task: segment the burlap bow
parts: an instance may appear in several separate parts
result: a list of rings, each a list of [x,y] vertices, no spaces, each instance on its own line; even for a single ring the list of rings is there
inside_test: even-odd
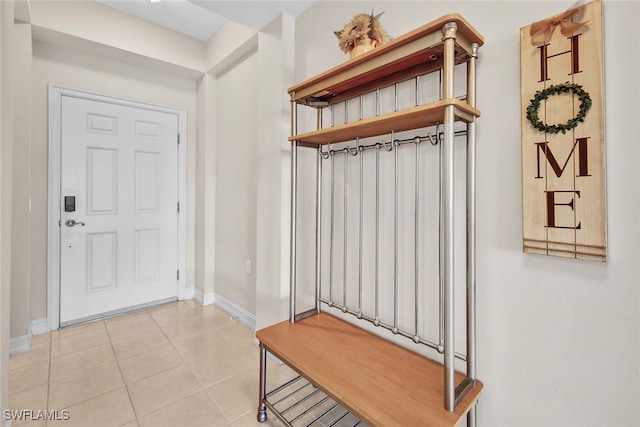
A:
[[[537,46],[547,43],[550,40],[555,29],[559,24],[561,32],[564,36],[568,37],[583,27],[587,23],[577,23],[572,21],[572,18],[579,12],[580,8],[575,8],[550,18],[533,23],[530,29],[531,41],[532,45]]]

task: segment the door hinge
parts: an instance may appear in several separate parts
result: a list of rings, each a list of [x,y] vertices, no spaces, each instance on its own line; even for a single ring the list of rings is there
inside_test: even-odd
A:
[[[177,212],[180,213],[180,203],[178,200],[177,205]]]
[[[179,145],[181,141],[180,134],[177,134],[177,141],[178,145]]]
[[[181,279],[180,278],[179,270],[177,270],[177,280]]]

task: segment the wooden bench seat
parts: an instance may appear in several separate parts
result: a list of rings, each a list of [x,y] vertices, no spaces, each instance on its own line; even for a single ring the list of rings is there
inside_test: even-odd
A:
[[[448,412],[444,406],[444,366],[428,359],[326,313],[321,313],[294,323],[285,321],[258,331],[256,336],[268,351],[280,359],[316,386],[371,426],[404,427],[456,426],[476,402],[484,386],[478,381],[461,401],[454,412]],[[465,377],[459,374],[457,384]]]

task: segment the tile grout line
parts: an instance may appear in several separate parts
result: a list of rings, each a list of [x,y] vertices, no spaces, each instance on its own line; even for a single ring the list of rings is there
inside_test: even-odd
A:
[[[136,418],[135,420],[139,426],[140,424],[140,420],[145,417],[165,408],[170,405],[178,401],[191,396],[198,392],[205,390],[201,383],[196,379],[201,388],[181,398],[168,403],[165,405],[141,417],[138,416],[130,394],[128,385],[124,379],[120,365],[120,361],[115,353],[115,349],[113,349],[120,373],[126,388],[128,397]],[[186,367],[186,363],[179,351],[175,347],[172,341],[166,334],[162,327],[158,323],[153,314],[146,308],[147,313],[158,328],[161,333],[179,357],[182,365]],[[136,383],[143,380],[176,368],[173,367],[154,374],[144,378],[139,379]],[[153,351],[154,351],[162,347],[158,347],[129,357],[123,360]],[[113,343],[109,334],[111,344],[113,348]],[[167,311],[172,309],[168,308]],[[189,308],[193,308],[190,305]],[[187,366],[187,369],[191,370]]]
[[[155,323],[157,324],[162,333],[168,341],[182,362],[182,366],[183,364],[195,378],[201,388],[196,390],[184,397],[168,404],[161,408],[159,408],[149,414],[145,415],[146,416],[165,408],[170,405],[178,401],[183,399],[194,395],[199,392],[204,391],[209,399],[220,412],[227,422],[225,426],[229,425],[232,421],[227,418],[222,409],[206,390],[208,388],[211,386],[204,386],[201,381],[197,378],[191,369],[187,366],[187,362],[182,355],[175,346],[171,339],[166,335],[164,330],[157,322],[155,318],[150,314]],[[188,306],[193,312],[194,306]],[[228,342],[222,334],[221,336],[224,340]],[[198,334],[193,336],[203,335],[205,332],[202,334]],[[217,328],[213,330],[221,329]]]
[[[182,361],[185,367],[193,374],[201,388],[193,393],[192,394],[202,391],[204,391],[212,402],[218,409],[225,419],[227,419],[227,424],[229,421],[222,410],[217,404],[214,399],[210,396],[206,389],[211,386],[204,386],[202,383],[193,372],[192,369],[187,366],[187,362],[180,353],[177,348],[175,348],[174,344],[169,337],[166,337]],[[188,306],[193,312],[194,306]],[[194,335],[195,336],[202,335],[208,332],[203,332],[205,333]],[[164,335],[164,329],[163,331],[161,326],[160,328]],[[217,330],[216,328],[211,330]]]
[[[49,348],[48,367],[47,388],[45,404],[46,408],[44,409],[49,409],[49,400],[51,385],[51,374],[52,356],[53,334],[52,332],[49,332]],[[49,421],[45,420],[45,427],[47,427],[48,422]]]
[[[109,363],[104,365],[100,366],[78,373],[72,375],[53,382],[59,382],[68,380],[72,378],[92,372],[110,365]],[[69,409],[74,406],[81,404],[93,399],[103,396],[116,390],[119,388],[116,389],[105,392],[95,396],[91,397],[85,399],[74,403],[63,409]],[[64,354],[56,357],[62,357],[76,353],[82,352],[93,349],[102,345],[106,345],[108,343],[104,343],[91,347],[73,352]],[[49,373],[48,390],[49,391],[51,386],[51,370],[52,356],[49,361],[50,367]],[[109,343],[113,353],[113,348],[111,342],[110,337],[107,330],[107,335],[109,338]],[[47,394],[47,406],[49,406],[49,392]],[[106,324],[104,324],[105,329],[106,331]],[[103,322],[103,320],[99,320],[99,322]],[[119,365],[117,365],[119,370],[120,372]],[[117,357],[116,359],[116,365],[117,363]],[[123,382],[124,385],[124,379]]]
[[[177,354],[181,361],[181,366],[184,366],[193,376],[193,373],[190,368],[186,365],[186,362],[174,344],[165,332],[151,313],[148,313],[149,315],[157,326],[162,334],[167,340],[169,344]],[[196,377],[196,380],[200,387],[200,388],[178,399],[172,401],[161,407],[156,409],[149,413],[144,415],[142,418],[148,416],[161,410],[183,399],[190,397],[199,392],[204,391],[206,394],[206,389]],[[174,367],[158,373],[156,373],[146,378],[163,373],[176,368]],[[140,425],[140,419],[137,415],[134,407],[134,413],[136,413],[136,420]],[[189,306],[192,311],[193,307]],[[131,400],[130,394],[129,396],[130,400]],[[133,407],[133,402],[131,402],[131,403]],[[128,393],[128,387],[127,390]]]
[[[120,362],[115,351],[109,330],[107,327],[106,323],[104,324],[114,357],[115,358],[117,367],[126,392],[127,393],[127,397],[131,406],[134,415],[134,419],[139,427],[138,416],[135,407],[133,404],[129,390],[128,386],[125,380],[120,366]],[[130,422],[134,420],[125,423],[125,425]],[[146,308],[145,311],[149,311]]]
[[[91,398],[72,404],[67,407],[63,408],[50,408],[50,397],[52,381],[53,343],[53,334],[54,330],[49,333],[49,349],[48,368],[47,387],[46,406],[48,410],[69,410],[73,406],[87,401],[91,399]],[[60,355],[56,356],[58,358],[76,353],[89,350],[97,346],[84,349]],[[69,376],[64,378],[55,382],[66,380],[75,376],[101,368],[102,366],[87,371]],[[48,421],[45,421],[45,427],[48,423]],[[62,339],[67,337],[63,337]]]

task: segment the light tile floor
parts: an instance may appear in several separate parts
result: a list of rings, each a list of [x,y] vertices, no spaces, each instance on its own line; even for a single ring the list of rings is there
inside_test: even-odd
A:
[[[61,418],[68,409],[69,420],[14,420],[11,426],[88,427],[103,427],[222,426],[237,427],[256,426],[271,427],[280,425],[273,415],[264,425],[256,422],[259,358],[259,350],[253,345],[254,333],[214,305],[202,306],[193,301],[181,301],[64,329],[33,337],[31,352],[11,356],[9,378],[10,398],[9,405],[12,410],[33,410],[35,416],[38,410],[57,410]],[[296,375],[287,367],[268,361],[269,386],[276,386]]]

